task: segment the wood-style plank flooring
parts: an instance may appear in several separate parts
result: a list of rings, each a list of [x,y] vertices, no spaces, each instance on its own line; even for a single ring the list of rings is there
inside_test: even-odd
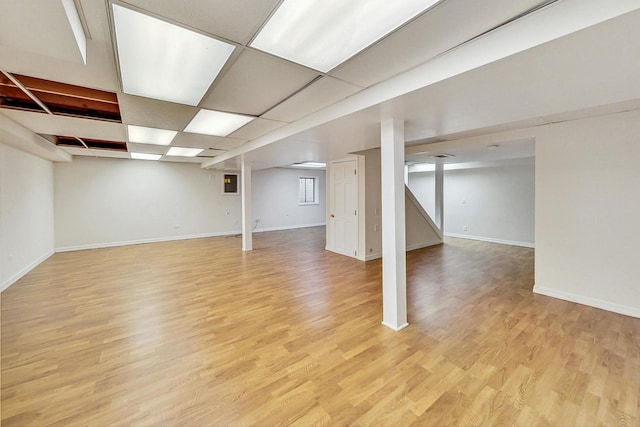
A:
[[[69,426],[140,425],[154,426],[239,425],[572,425],[640,425],[640,320],[532,293],[534,250],[451,238],[445,245],[414,251],[408,254],[409,327],[397,334],[381,325],[381,261],[364,263],[324,251],[324,228],[254,234],[254,252],[242,253],[238,237],[220,237],[56,254],[1,294],[2,426],[58,425]]]

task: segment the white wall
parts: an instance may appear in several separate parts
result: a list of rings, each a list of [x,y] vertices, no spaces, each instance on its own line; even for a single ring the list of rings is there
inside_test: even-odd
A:
[[[253,171],[252,176],[252,190],[253,220],[260,219],[255,231],[295,228],[309,226],[324,225],[326,221],[326,208],[325,204],[326,194],[326,174],[324,170],[275,168]],[[318,203],[310,205],[300,205],[298,201],[299,177],[316,177]]]
[[[364,159],[364,174],[361,174],[361,187],[365,190],[360,192],[364,194],[364,212],[361,207],[360,221],[364,223],[364,239],[366,252],[364,257],[359,257],[359,259],[371,260],[382,256],[382,235],[381,196],[381,152],[378,148],[362,152],[360,157]],[[408,251],[440,243],[440,238],[437,233],[427,221],[420,210],[409,196],[405,196],[405,218],[406,246]]]
[[[365,165],[363,177],[364,189],[364,204],[365,208],[364,213],[365,234],[364,238],[366,255],[367,259],[372,259],[380,257],[382,253],[382,230],[381,203],[381,153],[380,149],[372,149],[363,153]]]
[[[603,116],[540,126],[431,144],[423,148],[436,152],[446,152],[454,148],[476,147],[535,137],[535,233],[536,255],[534,292],[535,292],[640,318],[640,290],[638,268],[640,229],[637,225],[640,215],[640,110],[634,110]],[[419,151],[424,147],[417,146],[412,148]]]
[[[437,230],[437,226],[433,222],[426,219],[426,213],[415,197],[411,197],[405,186],[405,212],[406,234],[406,247],[407,251],[413,250],[443,243],[443,241]]]
[[[0,289],[5,289],[53,253],[54,245],[54,168],[51,162],[21,151],[7,145],[0,144]]]
[[[196,236],[227,234],[240,231],[241,203],[239,195],[222,195],[222,172],[203,170],[198,164],[193,164],[115,159],[99,159],[76,157],[72,163],[55,163],[55,243],[57,249],[71,249],[106,246],[110,245]]]
[[[408,175],[408,180],[407,185],[418,200],[424,209],[430,216],[435,221],[435,171],[412,172],[410,171]],[[445,231],[446,229],[446,217],[447,213],[445,209]],[[446,205],[446,191],[445,193],[445,207]]]
[[[222,190],[222,172],[202,169],[196,164],[76,157],[72,163],[55,163],[55,243],[58,250],[79,249],[133,243],[240,233],[241,207],[241,195],[223,195]],[[255,170],[252,175],[253,218],[261,218],[256,231],[268,229],[282,229],[324,224],[325,217],[324,194],[325,190],[324,171],[314,171],[286,169]],[[319,205],[298,206],[298,176],[318,176]]]
[[[541,293],[640,317],[640,276],[638,272],[640,233],[639,221],[640,217],[640,111],[635,111],[585,120],[558,124],[539,134],[536,140],[536,282],[534,290]]]
[[[444,175],[444,228],[447,235],[470,238],[531,247],[534,245],[535,178],[535,162],[533,158],[492,162],[490,166],[445,170]],[[414,172],[409,174],[409,186],[428,213],[434,218],[434,172]]]

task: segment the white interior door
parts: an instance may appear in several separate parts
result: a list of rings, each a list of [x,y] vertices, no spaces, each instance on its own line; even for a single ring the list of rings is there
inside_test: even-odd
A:
[[[331,163],[331,193],[329,221],[334,252],[353,257],[357,256],[358,240],[358,216],[357,207],[358,203],[357,184],[357,169],[355,160],[335,162]]]

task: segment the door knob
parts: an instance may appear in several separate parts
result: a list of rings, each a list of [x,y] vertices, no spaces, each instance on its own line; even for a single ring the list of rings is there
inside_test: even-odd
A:
[[[334,214],[330,214],[330,217],[333,218],[336,216]]]

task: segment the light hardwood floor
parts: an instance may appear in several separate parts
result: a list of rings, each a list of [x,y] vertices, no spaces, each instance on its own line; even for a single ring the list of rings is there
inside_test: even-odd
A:
[[[640,425],[640,320],[532,293],[534,250],[452,238],[443,246],[410,252],[408,258],[409,327],[397,334],[381,325],[381,265],[379,261],[364,263],[324,251],[324,227],[254,235],[254,252],[240,252],[240,238],[211,238],[55,254],[2,294],[2,426],[55,425],[146,425],[150,426],[241,425]]]

